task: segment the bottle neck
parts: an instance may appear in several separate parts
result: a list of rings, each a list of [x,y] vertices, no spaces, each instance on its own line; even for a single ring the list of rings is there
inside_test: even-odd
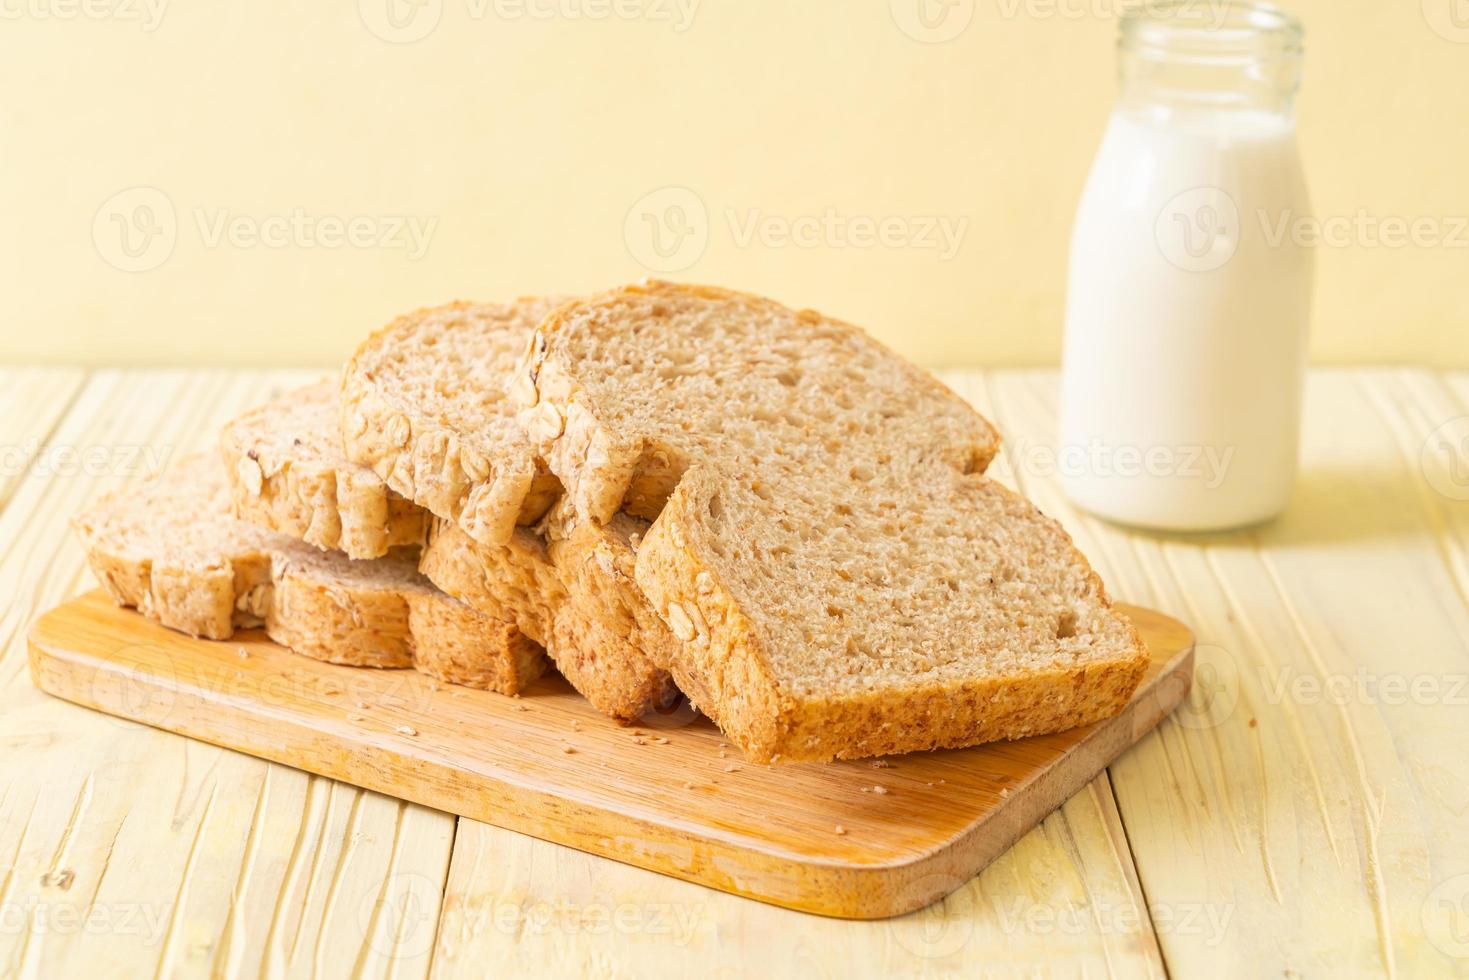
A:
[[[1219,0],[1177,0],[1165,3],[1149,3],[1122,17],[1119,40],[1120,105],[1131,110],[1268,113],[1291,117],[1301,72],[1302,36],[1300,25],[1286,13],[1267,4],[1223,2]]]

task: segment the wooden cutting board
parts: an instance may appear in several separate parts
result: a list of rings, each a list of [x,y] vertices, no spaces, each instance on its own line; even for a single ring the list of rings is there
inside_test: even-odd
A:
[[[253,630],[221,643],[182,636],[116,606],[100,589],[57,607],[38,619],[30,635],[31,676],[42,690],[82,705],[421,804],[777,905],[843,918],[881,918],[921,908],[957,889],[1158,723],[1187,694],[1192,672],[1193,635],[1182,623],[1151,610],[1125,606],[1152,652],[1151,670],[1128,706],[1116,719],[1068,732],[973,748],[831,764],[747,765],[710,722],[684,708],[625,729],[596,713],[558,677],[546,678],[518,699],[441,684],[412,671],[338,667],[297,656]]]

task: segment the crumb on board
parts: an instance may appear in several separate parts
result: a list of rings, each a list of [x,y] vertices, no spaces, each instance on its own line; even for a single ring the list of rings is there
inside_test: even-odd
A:
[[[888,795],[889,791],[886,787],[879,785],[874,785],[872,788],[872,792],[879,795]]]
[[[665,745],[670,743],[669,739],[665,737],[658,737],[653,740],[656,744]]]
[[[64,891],[69,889],[75,878],[75,872],[69,868],[53,868],[42,875],[40,880],[43,887],[55,887]]]
[[[513,710],[520,712],[525,712],[531,710],[525,705],[520,703],[516,703],[511,706]]]
[[[411,726],[405,725],[400,725],[395,728],[395,731],[406,736],[414,737],[419,734],[417,730]]]
[[[346,719],[352,722],[359,722],[364,720],[364,716],[356,713],[348,713]]]
[[[356,702],[356,707],[360,709],[366,709],[369,707],[367,703],[361,699]]]
[[[562,747],[562,752],[566,754],[575,754],[577,750],[572,746],[566,745]]]
[[[725,766],[723,772],[730,773],[739,771],[740,767],[734,764],[729,765]]]
[[[879,758],[871,761],[869,765],[874,768],[892,768],[892,764],[888,760]]]
[[[846,835],[847,831],[845,827],[840,824],[836,824],[834,830],[835,834],[840,835]]]

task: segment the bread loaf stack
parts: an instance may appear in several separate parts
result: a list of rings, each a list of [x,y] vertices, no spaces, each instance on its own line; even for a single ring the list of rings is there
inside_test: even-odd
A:
[[[451,305],[404,315],[362,343],[336,382],[291,393],[230,423],[221,435],[221,460],[189,459],[154,484],[108,499],[76,521],[95,569],[115,598],[174,628],[218,639],[240,626],[263,624],[278,641],[308,656],[372,666],[416,666],[445,679],[514,694],[539,676],[546,659],[600,711],[625,724],[685,696],[754,761],[827,760],[961,746],[1076,727],[1119,712],[1141,678],[1147,658],[1134,627],[1112,607],[1102,583],[1056,522],[983,474],[999,446],[995,429],[948,389],[847,324],[725,289],[650,282],[583,299]]]

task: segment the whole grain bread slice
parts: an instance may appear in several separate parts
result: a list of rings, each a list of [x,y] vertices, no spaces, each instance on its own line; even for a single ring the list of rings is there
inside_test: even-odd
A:
[[[341,446],[337,384],[324,382],[287,393],[232,420],[221,431],[220,446],[230,487],[233,512],[237,517],[325,549],[338,549],[356,560],[381,557],[397,546],[422,546],[428,533],[428,513],[391,489],[371,468],[348,462]]]
[[[505,545],[486,545],[475,540],[455,523],[435,518],[419,567],[439,588],[476,608],[511,616],[524,633],[542,642],[561,674],[598,709],[622,723],[633,723],[651,711],[669,706],[679,694],[667,669],[674,640],[633,580],[633,544],[643,523],[630,518],[608,529],[585,524],[564,533],[554,511],[537,531],[519,527]]]
[[[559,508],[549,517],[545,512],[561,486],[538,461],[514,416],[515,405],[502,387],[536,325],[554,301],[525,299],[506,305],[456,303],[403,316],[370,338],[354,355],[343,372],[341,418],[344,450],[350,459],[379,473],[392,491],[413,498],[435,515],[419,567],[438,587],[482,611],[513,620],[524,633],[543,644],[565,678],[598,709],[621,722],[632,722],[678,694],[666,667],[668,646],[674,642],[632,579],[632,548],[642,528],[632,519],[615,526],[589,524],[581,528]],[[525,486],[527,497],[515,497],[516,474],[537,473]],[[305,418],[299,412],[276,425]]]
[[[981,475],[999,445],[995,429],[941,384],[851,327],[815,313],[724,290],[654,282],[567,304],[551,313],[532,337],[511,388],[522,392],[522,420],[582,519],[606,523],[621,509],[653,521],[636,554],[635,580],[679,640],[669,665],[680,688],[755,761],[853,758],[1014,738],[1086,724],[1119,711],[1142,676],[1147,659],[1136,631],[1111,605],[1103,585],[1062,529],[1023,499]]]
[[[488,544],[505,544],[516,526],[536,523],[560,494],[559,483],[538,460],[513,417],[515,408],[499,382],[508,374],[502,365],[515,362],[529,329],[557,304],[556,300],[529,298],[506,304],[453,303],[404,315],[373,335],[357,349],[344,369],[341,387],[341,436],[348,458],[376,472],[393,490],[439,517],[457,522],[473,539]]]
[[[211,639],[228,639],[236,629],[263,626],[272,639],[302,655],[333,663],[377,667],[414,667],[444,681],[514,694],[543,673],[546,663],[541,649],[510,623],[485,616],[433,587],[416,569],[412,552],[355,562],[339,552],[325,551],[232,517],[223,470],[216,456],[200,454],[183,459],[160,478],[108,496],[72,521],[96,576],[119,604],[132,607],[169,628]]]

